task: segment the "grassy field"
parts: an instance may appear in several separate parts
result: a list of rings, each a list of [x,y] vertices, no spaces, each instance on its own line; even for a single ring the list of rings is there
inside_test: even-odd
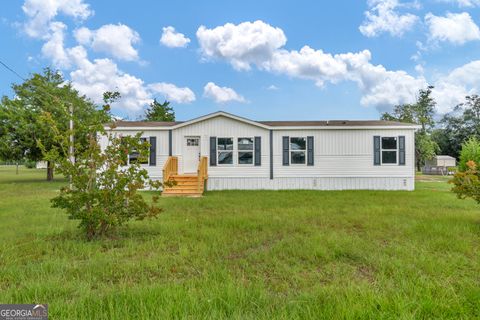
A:
[[[169,318],[282,319],[461,319],[480,318],[480,207],[472,201],[455,199],[444,179],[423,178],[414,192],[360,191],[330,192],[300,191],[246,191],[210,192],[204,198],[161,199],[162,215],[156,220],[131,223],[113,238],[86,242],[76,227],[78,222],[69,220],[63,212],[50,208],[49,200],[65,181],[43,182],[45,171],[23,169],[17,177],[12,169],[0,168],[0,303],[49,303],[51,319],[165,319]]]

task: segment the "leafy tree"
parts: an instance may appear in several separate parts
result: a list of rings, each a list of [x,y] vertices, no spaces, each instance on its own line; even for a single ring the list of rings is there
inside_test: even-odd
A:
[[[433,136],[434,140],[438,143],[442,153],[458,158],[463,143],[471,137],[475,137],[480,138],[480,97],[477,95],[466,96],[466,101],[463,103],[455,107],[453,111],[443,116],[440,122],[440,127],[434,131]]]
[[[87,137],[89,133],[89,124],[97,120],[99,115],[104,115],[103,122],[110,121],[106,114],[101,114],[94,104],[75,90],[70,83],[67,83],[59,72],[46,68],[42,74],[34,74],[21,84],[13,84],[14,98],[3,97],[0,107],[0,119],[3,129],[0,133],[1,145],[11,148],[16,153],[4,153],[5,160],[15,159],[18,154],[23,154],[25,158],[31,161],[38,161],[43,160],[43,155],[37,142],[41,139],[43,147],[48,150],[57,147],[57,138],[53,133],[50,125],[43,120],[42,115],[48,113],[62,134],[69,135],[69,121],[72,117],[75,126],[82,129],[75,131],[75,141],[79,142],[79,152],[87,143]],[[53,180],[54,163],[48,160],[47,180]],[[62,154],[65,158],[68,154]],[[72,116],[69,111],[73,110]]]
[[[173,109],[174,108],[170,106],[170,101],[164,101],[164,103],[159,103],[155,98],[154,101],[150,104],[149,108],[145,111],[145,120],[143,121],[175,121],[175,113]]]
[[[457,196],[460,199],[472,198],[478,203],[480,204],[480,172],[478,171],[476,162],[472,161],[468,161],[466,164],[466,170],[457,172],[449,183],[452,183],[454,185],[452,190]]]
[[[472,161],[479,165],[480,161],[480,141],[475,137],[471,137],[470,139],[465,142],[462,146],[458,167],[460,171],[466,171],[468,168],[467,162]]]
[[[16,164],[16,174],[18,174],[18,168],[19,162],[22,162],[25,156],[26,151],[18,141],[15,132],[8,131],[8,119],[7,114],[4,112],[5,108],[1,106],[3,106],[5,102],[3,100],[0,106],[0,159],[5,160],[14,161]]]
[[[382,120],[406,122],[418,124],[422,127],[415,133],[415,155],[417,170],[420,171],[422,166],[426,160],[431,159],[439,150],[438,144],[432,139],[431,133],[434,127],[435,123],[434,119],[436,102],[434,100],[431,96],[433,86],[429,86],[427,89],[420,89],[416,103],[412,104],[406,104],[395,106],[392,113],[383,113],[381,117]]]
[[[425,163],[425,161],[433,158],[439,152],[439,148],[437,144],[430,135],[420,132],[415,134],[415,153],[417,169],[419,172],[421,169],[421,165]]]
[[[87,137],[87,143],[76,155],[75,163],[61,155],[66,153],[70,145],[68,137],[61,132],[51,114],[45,112],[42,119],[51,126],[54,137],[57,142],[54,148],[47,149],[40,143],[46,159],[56,163],[59,172],[70,178],[70,184],[62,188],[59,195],[52,199],[52,207],[64,209],[71,219],[81,220],[79,226],[85,233],[88,239],[105,235],[132,219],[140,220],[155,217],[162,211],[156,205],[159,196],[153,196],[152,204],[148,204],[138,191],[147,187],[158,189],[162,183],[149,180],[147,171],[141,167],[140,162],[132,163],[126,167],[126,157],[133,152],[137,152],[140,158],[148,156],[149,144],[140,140],[142,132],[134,136],[126,136],[122,137],[106,131],[100,121],[91,128],[108,139],[108,145],[102,150],[96,135],[92,130]],[[103,112],[108,112],[108,102],[116,99],[117,95],[109,93],[103,96],[107,104]],[[77,142],[76,147],[80,147]]]

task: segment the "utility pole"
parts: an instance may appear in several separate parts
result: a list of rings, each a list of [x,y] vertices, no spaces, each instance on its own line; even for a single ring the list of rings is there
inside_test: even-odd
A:
[[[74,148],[74,134],[73,129],[74,131],[73,112],[73,105],[71,102],[69,105],[69,115],[70,113],[69,126],[70,131],[69,140],[69,159],[72,165],[75,163]],[[72,176],[70,176],[70,188],[74,187],[73,186],[72,183]]]

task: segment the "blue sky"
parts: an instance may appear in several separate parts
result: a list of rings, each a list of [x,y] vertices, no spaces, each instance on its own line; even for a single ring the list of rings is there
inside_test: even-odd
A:
[[[3,2],[0,26],[2,49],[0,59],[25,77],[47,66],[57,67],[78,90],[98,102],[103,90],[119,90],[123,96],[113,111],[117,115],[134,119],[141,115],[146,104],[154,98],[170,100],[180,121],[215,111],[223,110],[257,120],[306,119],[376,119],[382,111],[389,110],[396,104],[414,101],[417,91],[432,83],[439,113],[448,112],[468,94],[478,93],[480,86],[480,29],[480,0],[446,0],[412,1],[387,0],[329,1],[152,1],[137,0],[133,3],[125,1],[51,0],[27,0]],[[0,74],[1,93],[11,95],[10,84],[20,79],[3,68]]]

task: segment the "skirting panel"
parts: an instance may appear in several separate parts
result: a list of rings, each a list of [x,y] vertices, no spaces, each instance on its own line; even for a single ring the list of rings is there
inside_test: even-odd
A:
[[[414,190],[414,177],[330,177],[278,178],[272,180],[267,178],[228,178],[210,177],[207,184],[207,190],[256,190],[260,189],[271,190],[287,190],[291,189],[316,190]]]

